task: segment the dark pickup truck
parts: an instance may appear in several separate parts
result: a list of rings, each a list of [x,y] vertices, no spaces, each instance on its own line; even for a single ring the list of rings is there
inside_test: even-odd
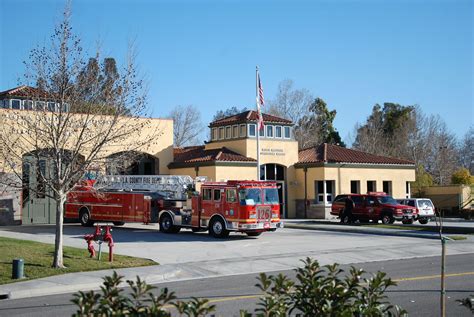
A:
[[[385,224],[391,224],[396,220],[401,221],[405,224],[411,224],[416,218],[416,209],[412,207],[400,204],[392,197],[382,192],[370,192],[367,194],[352,194],[338,195],[332,203],[331,211],[331,215],[338,216],[344,224],[351,221],[350,216],[345,212],[348,196],[352,200],[353,204],[352,213],[352,220],[358,220],[361,222],[367,222],[372,221],[377,223],[380,219]]]

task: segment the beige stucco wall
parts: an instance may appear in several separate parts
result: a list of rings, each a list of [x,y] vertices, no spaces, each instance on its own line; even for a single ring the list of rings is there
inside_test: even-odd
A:
[[[261,164],[276,163],[287,167],[295,164],[298,160],[298,145],[296,141],[279,139],[268,139],[262,138],[259,143],[260,147],[260,160]],[[255,138],[251,138],[249,139],[226,140],[208,143],[205,147],[207,149],[212,149],[225,147],[247,157],[257,159],[257,143]]]
[[[159,159],[159,170],[160,174],[170,174],[167,166],[173,159],[173,122],[171,119],[145,118],[125,118],[117,126],[127,123],[138,128],[135,132],[128,135],[115,143],[104,147],[98,156],[101,157],[126,150],[135,150],[155,156]],[[29,121],[32,122],[40,122],[37,116],[50,116],[52,113],[33,111],[4,109],[0,109],[0,121],[2,124],[0,127],[0,132],[9,135],[15,135],[20,134],[23,139],[22,143],[15,147],[17,149],[19,157],[23,154],[35,149],[28,145],[34,137],[33,133],[24,128],[29,124],[25,124],[21,128],[21,122]],[[100,129],[101,120],[110,120],[111,116],[102,116],[96,115],[90,126]],[[77,139],[74,138],[78,129],[71,125],[70,128],[72,137],[70,142],[66,144],[66,148],[70,148],[74,146]],[[85,116],[78,114],[71,117],[72,121],[80,122]],[[8,168],[0,157],[0,171],[4,170],[8,172]],[[87,156],[87,149],[80,153]],[[17,166],[21,166],[21,162],[18,163]],[[82,124],[78,122],[78,127]]]
[[[360,181],[360,193],[367,193],[367,181],[376,181],[376,185],[377,191],[382,191],[382,187],[383,181],[392,181],[392,196],[398,198],[404,198],[406,195],[406,182],[411,182],[415,181],[415,172],[414,168],[402,168],[395,166],[373,167],[375,168],[365,167],[352,167],[345,165],[341,165],[341,167],[333,167],[329,166],[323,167],[309,167],[307,171],[307,191],[308,199],[316,199],[315,180],[331,180],[335,181],[335,195],[347,193],[350,193],[350,184],[351,180]],[[304,199],[304,171],[301,167],[296,170],[296,178],[297,182],[295,199]]]

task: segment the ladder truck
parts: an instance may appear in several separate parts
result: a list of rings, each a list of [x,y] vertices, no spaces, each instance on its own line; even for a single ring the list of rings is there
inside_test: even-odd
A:
[[[225,238],[232,231],[245,233],[250,236],[257,236],[266,231],[273,231],[284,226],[280,218],[280,209],[277,186],[276,182],[231,180],[224,182],[208,182],[203,178],[198,178],[194,180],[188,176],[167,175],[139,176],[113,175],[100,177],[93,186],[78,186],[69,194],[65,209],[65,217],[79,220],[82,225],[88,226],[101,221],[112,222],[116,225],[121,225],[127,222],[159,223],[160,231],[166,233],[177,233],[183,228],[190,228],[193,232],[208,231],[211,236],[218,238]]]

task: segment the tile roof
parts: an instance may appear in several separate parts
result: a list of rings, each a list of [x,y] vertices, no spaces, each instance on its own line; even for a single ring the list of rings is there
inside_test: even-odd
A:
[[[191,147],[177,148],[174,149],[174,163],[187,163],[210,162],[256,162],[256,160],[239,154],[225,147],[214,149],[205,150],[205,146],[189,146]]]
[[[383,164],[406,165],[413,165],[415,162],[396,158],[380,156],[356,150],[346,148],[331,144],[323,143],[321,145],[304,149],[299,151],[299,157],[298,164],[302,165],[310,163],[343,163],[366,164]]]
[[[47,99],[51,98],[51,94],[50,94],[43,90],[36,88],[24,85],[1,92],[0,93],[0,98],[6,98],[4,97],[11,98],[9,97],[30,98],[42,98]]]
[[[257,112],[253,110],[249,110],[241,113],[230,116],[214,121],[210,123],[210,127],[214,127],[232,124],[251,122],[257,122]],[[285,125],[293,125],[292,121],[279,117],[264,113],[262,113],[264,122],[275,123],[279,123]]]

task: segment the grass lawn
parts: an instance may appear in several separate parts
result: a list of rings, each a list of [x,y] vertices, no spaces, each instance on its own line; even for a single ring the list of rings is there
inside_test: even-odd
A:
[[[20,240],[0,237],[0,284],[10,283],[20,281],[11,279],[12,269],[12,260],[16,258],[22,258],[24,261],[24,274],[26,278],[21,280],[32,279],[68,273],[108,269],[112,269],[141,266],[156,265],[157,263],[151,260],[120,255],[114,255],[114,260],[112,263],[108,262],[108,253],[102,252],[101,261],[98,261],[97,258],[91,259],[84,243],[84,248],[80,249],[71,247],[64,247],[64,263],[67,268],[63,269],[55,269],[51,268],[54,251],[54,245],[24,240]],[[107,244],[103,244],[102,249],[108,250]]]

